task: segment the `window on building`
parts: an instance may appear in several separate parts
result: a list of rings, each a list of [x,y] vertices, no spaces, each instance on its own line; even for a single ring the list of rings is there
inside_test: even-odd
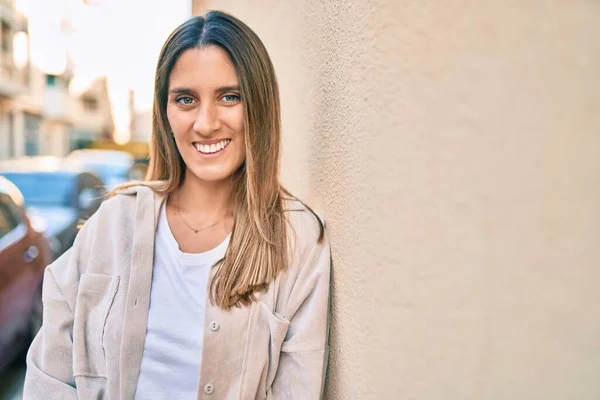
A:
[[[82,98],[83,106],[86,111],[96,111],[98,108],[98,101],[96,97],[88,95],[84,95]]]
[[[8,152],[8,157],[10,158],[15,156],[15,142],[16,138],[15,131],[14,115],[11,111],[7,114],[8,124],[8,145],[9,143]]]
[[[38,115],[33,114],[29,113],[24,113],[24,127],[25,149],[25,155],[30,156],[40,155],[40,134],[42,118]]]
[[[2,38],[2,51],[4,52],[8,52],[8,53],[12,52],[12,48],[11,47],[13,39],[12,39],[10,26],[4,21],[2,21],[0,25],[0,27]]]
[[[51,87],[55,87],[57,83],[57,76],[51,74],[47,74],[46,77],[46,86]]]

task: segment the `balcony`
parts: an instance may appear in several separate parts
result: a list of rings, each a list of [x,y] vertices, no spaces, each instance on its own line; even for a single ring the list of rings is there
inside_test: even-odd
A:
[[[0,97],[13,97],[22,94],[28,90],[28,86],[27,67],[20,69],[15,66],[12,53],[7,52],[0,54]]]
[[[68,83],[69,78],[64,74],[62,75],[46,75],[46,83],[44,89],[42,110],[45,118],[50,121],[54,121],[62,123],[70,123],[72,114],[73,100],[69,92]]]
[[[11,26],[13,31],[27,31],[28,27],[27,19],[23,15],[17,11],[15,7],[15,0],[0,0],[0,20],[1,20]]]
[[[24,66],[20,66],[15,65],[13,43],[15,34],[28,31],[27,19],[14,8],[14,0],[0,0],[0,98],[11,98],[27,91],[29,82],[29,68],[27,60]]]

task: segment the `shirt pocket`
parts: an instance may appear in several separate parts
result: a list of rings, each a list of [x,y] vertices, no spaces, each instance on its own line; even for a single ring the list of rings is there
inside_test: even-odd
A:
[[[266,379],[266,388],[270,387],[275,377],[277,370],[279,361],[281,348],[289,328],[289,321],[277,315],[272,311],[263,303],[259,301],[259,313],[257,330],[260,337],[268,339],[268,343],[266,347],[267,352],[265,358],[268,359],[268,371]],[[258,345],[255,349],[259,349]]]
[[[73,368],[75,376],[106,377],[106,363],[103,342],[104,330],[107,317],[117,291],[120,277],[88,273],[83,273],[80,279],[74,314],[73,335]]]

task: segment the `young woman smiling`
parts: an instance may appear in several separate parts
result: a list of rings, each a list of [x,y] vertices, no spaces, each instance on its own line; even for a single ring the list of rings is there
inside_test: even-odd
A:
[[[73,247],[46,270],[44,282],[44,322],[28,353],[24,399],[85,399],[319,399],[322,393],[328,354],[328,328],[330,277],[330,251],[322,221],[306,206],[284,190],[279,182],[279,161],[281,136],[278,86],[271,61],[261,41],[245,24],[225,13],[213,12],[186,21],[171,34],[161,51],[156,72],[151,162],[147,181],[123,186],[84,224]]]

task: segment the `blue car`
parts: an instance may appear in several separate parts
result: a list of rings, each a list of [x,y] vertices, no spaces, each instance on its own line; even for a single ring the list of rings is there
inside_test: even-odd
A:
[[[132,180],[135,170],[133,169],[135,161],[134,157],[129,153],[122,151],[114,150],[92,149],[75,150],[65,158],[65,165],[96,174],[104,182],[106,190],[110,191],[119,185]]]
[[[71,168],[63,167],[60,159],[53,160],[47,157],[29,157],[0,163],[0,176],[4,176],[17,186],[25,198],[25,204],[29,218],[37,230],[44,233],[50,244],[54,257],[58,257],[72,246],[80,222],[90,217],[98,208],[105,195],[104,184],[96,175]]]

